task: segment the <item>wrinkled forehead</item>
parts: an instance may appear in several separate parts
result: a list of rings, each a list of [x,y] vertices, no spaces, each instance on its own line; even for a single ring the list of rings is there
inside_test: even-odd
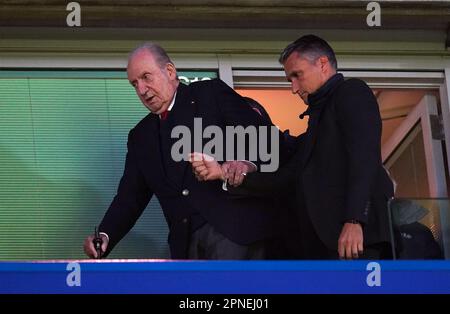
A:
[[[145,50],[141,50],[134,53],[129,57],[127,66],[127,70],[128,78],[130,78],[140,74],[142,72],[148,71],[152,71],[158,68],[158,66],[154,57],[151,53]]]

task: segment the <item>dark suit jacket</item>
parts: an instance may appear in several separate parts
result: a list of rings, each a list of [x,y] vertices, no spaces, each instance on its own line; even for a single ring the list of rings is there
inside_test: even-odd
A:
[[[288,186],[296,186],[297,207],[305,206],[317,234],[323,243],[331,250],[336,250],[339,236],[345,220],[356,219],[363,223],[364,243],[366,245],[390,240],[390,232],[387,205],[387,200],[393,196],[393,185],[381,163],[381,120],[378,105],[372,91],[363,81],[356,79],[343,80],[339,73],[308,99],[312,101],[310,106],[319,106],[315,123],[309,125],[306,133],[302,135],[299,141],[300,145],[296,155],[276,173],[253,173],[248,175],[240,189],[233,191],[240,194],[263,193],[283,189]]]
[[[247,244],[270,237],[277,232],[275,225],[276,213],[268,207],[268,203],[262,198],[232,195],[221,189],[221,181],[197,182],[188,161],[174,162],[170,158],[170,146],[179,139],[168,139],[172,126],[181,125],[188,127],[194,138],[194,117],[202,118],[203,129],[210,125],[216,125],[224,131],[226,125],[236,126],[266,125],[259,115],[247,105],[243,98],[220,80],[211,80],[191,84],[187,87],[181,83],[177,91],[175,104],[166,121],[164,121],[166,134],[162,134],[159,117],[150,113],[130,131],[128,139],[128,149],[124,172],[117,192],[98,229],[109,234],[110,240],[107,254],[133,226],[153,195],[157,195],[169,227],[169,242],[172,258],[186,258],[190,229],[189,224],[192,214],[198,214],[218,231],[231,240],[240,244]]]

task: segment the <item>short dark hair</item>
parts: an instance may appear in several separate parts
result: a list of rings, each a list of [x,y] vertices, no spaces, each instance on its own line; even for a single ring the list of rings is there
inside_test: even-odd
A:
[[[148,52],[154,57],[156,62],[157,62],[161,69],[163,69],[168,63],[173,64],[172,60],[170,58],[166,52],[162,47],[155,43],[151,42],[145,42],[137,47],[131,51],[128,58],[129,60],[135,56],[138,53],[144,50]]]
[[[327,56],[330,63],[335,70],[337,69],[337,62],[336,57],[334,51],[328,43],[323,39],[317,36],[309,34],[311,35],[305,35],[301,37],[295,41],[291,43],[284,49],[279,58],[279,63],[284,64],[285,62],[294,51],[305,57],[311,61],[317,60],[321,56]]]

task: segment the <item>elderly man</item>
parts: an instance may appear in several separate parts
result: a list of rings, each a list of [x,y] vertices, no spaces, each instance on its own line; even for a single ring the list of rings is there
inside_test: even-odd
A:
[[[236,197],[223,190],[221,182],[199,183],[190,169],[188,160],[175,161],[172,155],[172,148],[176,140],[172,136],[172,130],[178,126],[182,126],[194,133],[194,118],[201,118],[203,127],[212,126],[218,127],[225,132],[226,126],[270,126],[246,104],[245,100],[219,79],[194,83],[187,86],[179,82],[175,66],[161,47],[155,44],[147,43],[134,50],[129,57],[127,70],[129,82],[135,89],[141,101],[151,112],[130,131],[128,139],[128,149],[124,172],[117,193],[99,227],[103,241],[102,249],[106,256],[133,226],[153,195],[157,195],[169,227],[169,242],[171,257],[177,259],[259,259],[268,258],[268,245],[277,234],[277,213],[272,210],[264,199],[255,197]],[[91,257],[98,257],[93,245],[93,235],[85,240],[84,247],[85,253]],[[247,169],[247,163],[239,162],[241,169]]]
[[[220,177],[227,178],[233,186],[241,185],[232,192],[243,194],[250,192],[266,193],[277,190],[282,191],[293,184],[296,188],[295,196],[300,232],[299,245],[304,258],[311,259],[363,258],[380,259],[391,257],[390,232],[387,207],[388,199],[393,196],[393,185],[383,167],[381,160],[381,120],[377,102],[371,90],[363,81],[356,79],[344,80],[343,76],[337,73],[337,63],[334,51],[325,40],[313,35],[306,35],[287,46],[281,55],[279,61],[283,65],[287,79],[291,84],[292,92],[299,95],[308,105],[308,110],[300,116],[309,115],[308,129],[301,137],[298,151],[288,164],[274,173],[248,173],[235,179],[235,166],[226,163],[220,168],[217,163],[210,161],[197,161],[192,164],[200,179],[212,180]]]

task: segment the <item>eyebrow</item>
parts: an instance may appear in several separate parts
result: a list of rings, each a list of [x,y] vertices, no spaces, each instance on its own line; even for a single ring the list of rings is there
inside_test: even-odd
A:
[[[147,71],[144,71],[140,73],[137,77],[137,78],[141,78],[146,74],[151,74],[151,73]],[[132,85],[138,80],[136,79],[135,79],[131,81],[129,79],[129,83]]]

